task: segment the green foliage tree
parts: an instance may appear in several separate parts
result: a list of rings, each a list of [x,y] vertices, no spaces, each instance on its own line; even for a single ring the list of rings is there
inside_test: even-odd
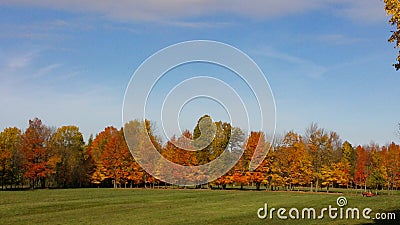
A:
[[[345,182],[348,187],[349,182],[352,182],[352,177],[354,177],[355,167],[355,151],[351,144],[347,141],[345,141],[342,146],[341,151],[341,156],[340,161],[342,164],[343,168],[342,168],[344,173],[345,173],[348,180],[345,181]]]
[[[87,167],[86,169],[84,150],[84,142],[82,134],[77,126],[62,126],[53,134],[50,140],[50,146],[58,155],[60,160],[57,164],[57,168],[55,176],[55,179],[58,185],[62,187],[81,187],[86,185],[86,178],[85,174]]]
[[[205,164],[211,161],[212,153],[212,143],[217,129],[212,119],[209,115],[204,115],[199,119],[193,132],[193,146],[197,149],[197,153],[198,163],[201,164]]]
[[[385,167],[385,151],[381,151],[378,145],[372,144],[369,146],[371,154],[371,173],[367,180],[368,185],[376,190],[382,188],[385,183],[386,183],[387,179],[387,175]]]
[[[220,121],[216,122],[215,121],[216,132],[213,140],[211,146],[211,151],[209,159],[211,161],[218,157],[226,150],[228,150],[228,146],[230,141],[232,128],[230,124],[225,122],[223,123]]]

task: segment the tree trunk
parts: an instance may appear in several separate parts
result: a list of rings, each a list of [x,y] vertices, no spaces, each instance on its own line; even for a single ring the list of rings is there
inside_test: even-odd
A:
[[[45,178],[41,177],[43,178],[40,178],[41,186],[44,190],[45,186]]]

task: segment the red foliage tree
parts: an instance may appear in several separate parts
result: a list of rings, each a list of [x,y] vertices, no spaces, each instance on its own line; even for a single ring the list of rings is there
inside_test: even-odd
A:
[[[368,156],[366,151],[362,146],[358,146],[356,149],[356,165],[355,169],[354,182],[359,186],[363,186],[366,188],[367,183],[366,185],[367,178],[369,174],[368,165],[369,167]]]
[[[37,118],[29,121],[29,127],[22,136],[21,145],[21,150],[24,157],[24,171],[25,169],[24,177],[30,180],[30,185],[32,189],[40,183],[42,187],[45,187],[45,183],[46,179],[49,175],[54,174],[57,162],[59,161],[59,157],[50,150],[49,152],[48,143],[50,136],[50,129],[42,124],[41,120]]]

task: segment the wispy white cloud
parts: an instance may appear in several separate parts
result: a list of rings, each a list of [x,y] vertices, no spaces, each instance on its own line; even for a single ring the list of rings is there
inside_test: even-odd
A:
[[[22,83],[30,79],[31,73],[26,73],[34,67],[35,60],[40,52],[36,51],[24,51],[26,52],[18,51],[0,51],[0,90],[6,93],[10,90],[17,84]],[[5,94],[1,96],[6,96]]]
[[[255,19],[268,19],[308,12],[315,10],[323,10],[327,13],[334,13],[340,16],[356,21],[369,23],[379,21],[385,18],[385,14],[382,1],[348,0],[282,0],[278,1],[274,0],[249,0],[251,1],[225,0],[216,1],[208,0],[171,0],[167,1],[155,0],[142,1],[136,0],[123,0],[115,2],[106,0],[88,0],[84,1],[72,0],[61,0],[57,1],[47,0],[38,0],[34,1],[24,0],[5,0],[1,4],[31,6],[35,6],[79,12],[86,12],[95,13],[113,19],[128,21],[151,21],[156,22],[175,21],[184,21],[189,18],[203,16],[217,15],[221,13],[242,16]],[[187,23],[181,23],[184,27]]]
[[[384,2],[379,0],[339,0],[336,2],[342,2],[343,6],[334,11],[339,15],[345,17],[353,21],[360,23],[366,24],[371,23],[382,22],[387,20],[386,14],[384,10]]]
[[[363,39],[361,38],[348,37],[348,36],[341,34],[323,34],[312,38],[322,42],[326,42],[328,44],[342,45],[358,43],[363,41]]]
[[[13,70],[21,69],[26,67],[31,63],[34,58],[36,54],[35,52],[28,52],[30,53],[21,54],[23,55],[12,56],[6,61],[8,61],[5,66],[4,68],[8,69]]]
[[[22,52],[18,50],[14,50],[16,51],[0,52],[0,88],[4,90],[8,90],[14,88],[12,87],[28,84],[32,82],[36,82],[38,80],[46,81],[47,83],[56,82],[59,80],[63,79],[63,80],[72,78],[80,73],[77,69],[66,68],[63,64],[55,62],[46,64],[39,63],[41,56],[41,51],[34,50],[30,51]],[[50,76],[45,79],[42,78],[46,76]]]
[[[107,30],[115,31],[119,31],[133,33],[138,33],[139,31],[137,29],[133,28],[130,26],[123,26],[113,25],[108,23],[104,23],[102,27]]]
[[[73,78],[77,76],[83,72],[80,71],[75,71],[71,72],[64,74],[58,77],[61,77],[59,78],[65,80]]]
[[[315,79],[320,79],[326,73],[328,69],[324,66],[318,64],[308,59],[307,59],[281,52],[269,47],[264,47],[257,50],[251,52],[254,54],[272,59],[275,59],[286,63],[293,73],[293,74],[303,76],[309,77]]]
[[[24,52],[17,50],[6,51],[2,50],[0,54],[0,105],[6,106],[1,109],[0,126],[0,130],[10,126],[16,126],[23,129],[25,128],[28,120],[37,117],[44,119],[45,124],[57,126],[74,124],[80,126],[86,137],[94,131],[99,131],[105,127],[112,124],[120,124],[121,97],[115,94],[119,91],[108,86],[73,78],[86,72],[73,68],[69,68],[62,64],[55,62],[39,66],[39,62],[43,61],[43,57],[42,52],[36,51],[28,51]],[[99,118],[113,118],[113,121],[93,119],[95,114]]]
[[[0,20],[0,30],[6,31],[8,32],[0,32],[0,39],[29,39],[36,40],[47,39],[51,39],[62,40],[70,38],[70,34],[65,31],[76,30],[83,31],[90,30],[94,30],[95,28],[90,22],[84,18],[77,19],[73,19],[63,20],[59,19],[44,21],[28,21],[22,24],[15,24],[5,23]]]
[[[27,120],[37,117],[44,119],[44,123],[51,126],[74,125],[78,125],[87,139],[90,133],[101,131],[105,127],[111,125],[120,125],[120,117],[121,101],[112,94],[116,90],[109,90],[103,86],[93,85],[88,85],[84,88],[80,89],[72,88],[69,93],[62,92],[55,90],[48,86],[42,85],[38,88],[38,83],[32,83],[22,83],[11,87],[13,88],[4,89],[0,83],[0,94],[3,96],[0,99],[0,104],[6,106],[2,108],[0,120],[0,130],[12,126],[16,126],[23,129],[26,128]],[[108,118],[106,119],[98,119],[100,118]]]
[[[165,24],[179,27],[196,28],[216,28],[229,26],[233,25],[233,23],[225,22],[196,22],[178,21],[166,21],[162,23]]]
[[[56,69],[62,66],[61,64],[57,63],[53,64],[47,65],[43,67],[38,69],[33,75],[32,77],[37,78],[44,76],[50,73]]]

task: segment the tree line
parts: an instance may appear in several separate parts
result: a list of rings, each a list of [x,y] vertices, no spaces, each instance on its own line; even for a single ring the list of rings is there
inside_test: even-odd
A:
[[[337,133],[320,128],[313,122],[303,135],[290,131],[270,144],[266,140],[266,134],[260,131],[252,131],[247,137],[242,129],[221,121],[215,122],[206,115],[200,118],[193,132],[187,130],[178,136],[174,136],[164,144],[155,133],[150,121],[141,122],[135,119],[120,129],[111,126],[106,128],[94,137],[90,136],[86,144],[78,126],[65,126],[54,128],[44,125],[39,118],[31,119],[25,132],[15,127],[5,128],[0,134],[0,177],[1,189],[30,188],[43,188],[100,187],[144,187],[167,186],[141,168],[132,155],[125,140],[124,129],[144,128],[154,147],[164,158],[181,165],[193,166],[205,164],[215,159],[224,152],[240,158],[236,165],[224,175],[207,185],[225,188],[230,185],[241,186],[254,185],[258,190],[263,186],[270,190],[282,189],[291,190],[304,186],[315,192],[322,188],[338,187],[347,188],[366,188],[397,190],[400,185],[400,145],[393,143],[383,146],[373,143],[366,145],[353,146],[347,141],[342,141]],[[249,163],[253,157],[258,157],[256,149],[270,150],[256,170],[249,171]],[[202,145],[201,151],[188,151],[176,146],[194,147]],[[179,169],[172,168],[169,173],[180,173]],[[138,143],[142,137],[133,137]],[[212,142],[206,142],[211,136]]]

